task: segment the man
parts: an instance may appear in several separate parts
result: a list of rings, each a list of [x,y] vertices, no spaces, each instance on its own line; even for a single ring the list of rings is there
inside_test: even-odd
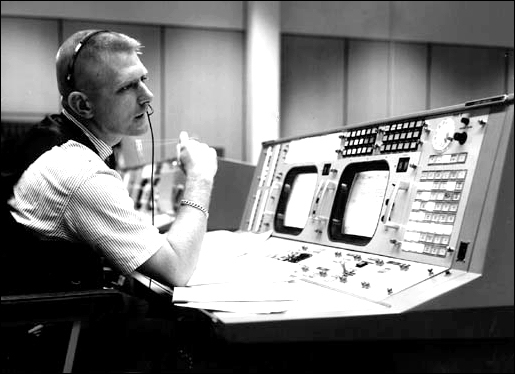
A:
[[[182,286],[187,283],[195,268],[203,236],[206,230],[207,210],[217,163],[215,150],[194,140],[183,139],[180,157],[186,176],[183,204],[174,223],[166,234],[162,235],[150,224],[140,219],[118,173],[108,167],[104,161],[112,152],[112,148],[125,136],[143,135],[148,129],[146,112],[154,96],[146,85],[148,71],[138,57],[141,46],[139,42],[125,35],[113,32],[85,30],[75,33],[64,42],[57,53],[56,67],[58,87],[62,97],[62,113],[45,121],[65,132],[71,128],[84,134],[94,147],[83,144],[76,138],[49,149],[28,166],[14,186],[13,194],[8,203],[17,222],[44,239],[53,239],[83,243],[106,258],[109,264],[125,275],[136,270],[168,286]]]
[[[71,35],[59,48],[56,59],[57,81],[63,109],[60,114],[48,116],[31,131],[22,145],[11,169],[2,173],[2,193],[7,205],[10,234],[16,233],[20,242],[30,237],[34,239],[29,245],[22,245],[14,251],[2,251],[3,268],[8,266],[17,273],[16,282],[9,283],[3,271],[3,294],[14,291],[8,287],[26,280],[21,292],[73,289],[72,285],[80,285],[79,289],[100,286],[96,272],[100,263],[97,258],[104,258],[110,266],[126,276],[137,271],[171,287],[186,285],[195,268],[207,224],[209,200],[217,167],[216,151],[204,144],[181,135],[180,161],[186,176],[186,182],[180,209],[173,224],[167,233],[161,234],[134,209],[134,205],[118,173],[108,166],[113,147],[125,136],[143,135],[149,127],[147,114],[153,95],[146,84],[148,72],[138,57],[141,47],[139,42],[126,35],[105,30],[84,30]],[[163,339],[176,333],[160,331]]]

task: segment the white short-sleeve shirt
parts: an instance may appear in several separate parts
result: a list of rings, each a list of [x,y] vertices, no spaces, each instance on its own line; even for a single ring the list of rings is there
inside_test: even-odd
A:
[[[165,244],[166,238],[139,212],[134,209],[134,204],[119,174],[114,170],[110,169],[98,155],[86,146],[73,140],[69,141],[59,146],[55,146],[43,154],[27,168],[14,188],[13,197],[8,201],[13,210],[13,217],[20,223],[28,227],[44,238],[61,239],[86,243],[108,259],[112,265],[125,274],[130,273],[145,262]]]

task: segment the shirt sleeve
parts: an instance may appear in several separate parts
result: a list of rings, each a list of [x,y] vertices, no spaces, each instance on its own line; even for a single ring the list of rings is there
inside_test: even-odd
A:
[[[121,179],[111,171],[95,173],[83,183],[72,193],[64,214],[65,223],[76,236],[96,249],[124,274],[131,273],[146,261],[164,245],[166,238],[149,221],[144,215],[134,209],[134,203]]]

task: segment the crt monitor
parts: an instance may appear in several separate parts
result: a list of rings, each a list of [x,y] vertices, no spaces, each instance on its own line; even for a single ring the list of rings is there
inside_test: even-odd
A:
[[[351,163],[344,170],[341,176],[333,205],[329,227],[329,236],[331,240],[360,245],[367,245],[373,237],[378,225],[385,202],[385,197],[388,184],[389,174],[388,163],[384,160],[376,160],[374,161]]]
[[[293,167],[286,175],[280,196],[275,216],[274,225],[275,230],[278,232],[296,235],[300,234],[306,225],[310,212],[312,200],[316,188],[318,175],[316,166]]]

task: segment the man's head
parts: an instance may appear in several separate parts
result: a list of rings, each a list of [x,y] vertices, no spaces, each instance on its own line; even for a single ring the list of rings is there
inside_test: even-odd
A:
[[[61,94],[63,107],[72,112],[100,138],[108,143],[119,141],[124,135],[140,135],[147,130],[146,120],[144,116],[146,107],[154,97],[145,84],[148,72],[138,56],[142,47],[138,41],[126,35],[117,32],[93,30],[84,30],[76,33],[69,37],[61,46],[56,56],[56,68],[58,87]]]

